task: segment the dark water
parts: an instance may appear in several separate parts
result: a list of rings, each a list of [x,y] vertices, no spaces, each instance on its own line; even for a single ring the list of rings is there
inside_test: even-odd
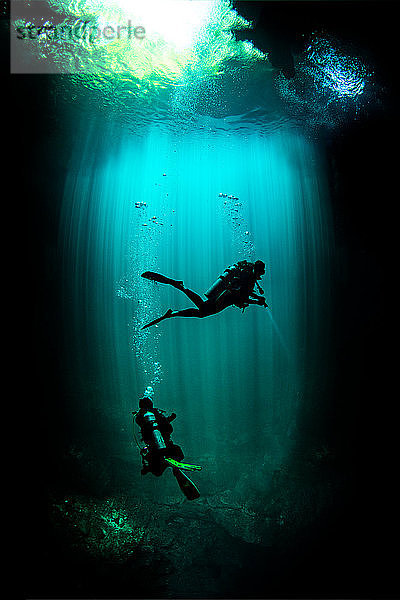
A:
[[[331,54],[331,70],[321,75],[325,47],[317,46],[297,58],[297,79],[289,80],[274,68],[238,62],[221,77],[200,78],[196,73],[181,86],[165,86],[146,103],[140,93],[131,101],[132,80],[109,93],[110,79],[59,76],[28,85],[41,106],[30,109],[38,117],[36,146],[43,168],[32,168],[39,269],[44,283],[37,286],[36,330],[40,330],[37,376],[50,399],[44,403],[38,431],[42,431],[43,467],[39,514],[46,523],[41,563],[27,583],[28,597],[127,597],[135,598],[294,597],[356,594],[363,588],[349,559],[359,539],[354,518],[355,472],[352,425],[359,406],[358,389],[367,365],[360,355],[365,322],[372,332],[379,317],[379,291],[374,309],[361,308],[365,263],[379,264],[367,240],[365,216],[362,225],[340,197],[353,172],[361,173],[360,164],[341,148],[341,139],[360,122],[367,128],[376,93],[370,67],[342,60],[339,76],[331,75],[341,61]],[[244,313],[233,307],[206,319],[171,319],[144,331],[140,327],[169,308],[182,309],[192,305],[178,290],[140,278],[142,271],[153,270],[178,279],[201,295],[227,266],[241,259],[265,261],[267,270],[262,282],[269,308],[250,306]],[[159,478],[140,475],[140,457],[132,432],[132,413],[147,386],[153,387],[156,406],[177,413],[173,438],[184,449],[186,460],[204,467],[192,476],[202,495],[192,503],[184,499],[170,471]],[[344,314],[342,300],[350,297],[350,314]],[[361,150],[364,138],[351,138],[354,147]],[[354,200],[360,179],[346,194]]]

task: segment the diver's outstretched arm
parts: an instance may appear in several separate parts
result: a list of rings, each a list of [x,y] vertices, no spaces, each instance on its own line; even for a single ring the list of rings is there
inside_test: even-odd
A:
[[[249,304],[254,304],[263,306],[268,307],[264,297],[256,296],[256,298],[255,299],[249,298],[245,301]]]

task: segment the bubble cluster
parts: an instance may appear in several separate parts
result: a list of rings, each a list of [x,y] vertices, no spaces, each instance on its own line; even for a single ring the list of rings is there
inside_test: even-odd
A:
[[[126,256],[127,262],[127,272],[118,282],[116,288],[116,296],[129,301],[129,314],[130,346],[133,353],[140,366],[141,375],[149,382],[148,390],[162,381],[162,367],[158,359],[158,348],[160,333],[157,328],[141,330],[142,328],[157,312],[161,311],[156,285],[151,285],[149,281],[141,277],[142,272],[150,270],[156,270],[157,266],[159,248],[168,243],[164,233],[169,229],[162,227],[164,222],[168,220],[169,212],[160,198],[160,192],[165,192],[158,187],[144,200],[133,200],[133,207],[130,240]],[[151,199],[154,194],[154,203]]]
[[[232,243],[236,256],[243,256],[250,260],[250,259],[254,258],[255,252],[254,245],[247,221],[245,217],[244,206],[237,195],[229,194],[221,191],[217,196],[223,200],[222,206],[224,219],[228,224],[232,232]]]
[[[363,93],[365,87],[366,73],[366,68],[358,58],[346,55],[333,45],[331,40],[314,35],[306,51],[306,68],[313,79],[315,85],[329,90],[338,98],[355,98]]]
[[[147,386],[143,395],[145,397],[152,399],[154,394],[154,390],[152,386]]]
[[[280,73],[276,75],[276,83],[278,92],[285,103],[292,117],[299,119],[303,124],[307,123],[307,127],[312,129],[320,126],[334,128],[357,116],[361,110],[366,108],[371,97],[373,87],[371,83],[371,74],[362,60],[354,55],[352,49],[344,47],[338,40],[313,33],[305,50],[296,58],[295,71],[295,76],[289,79]]]
[[[152,385],[155,385],[161,382],[162,378],[162,366],[160,362],[156,361],[155,361],[153,365],[154,369],[154,373],[153,377],[151,381]]]

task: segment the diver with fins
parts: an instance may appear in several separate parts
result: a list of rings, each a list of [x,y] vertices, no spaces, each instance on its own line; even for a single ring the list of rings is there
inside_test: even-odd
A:
[[[197,487],[183,471],[190,471],[201,470],[200,466],[183,463],[184,455],[182,449],[171,441],[171,434],[173,430],[171,423],[177,416],[174,412],[167,418],[163,411],[154,407],[151,398],[145,396],[139,400],[139,410],[133,413],[134,420],[140,428],[142,439],[145,445],[140,451],[143,467],[140,474],[144,475],[150,472],[158,478],[170,466],[180,488],[188,500],[193,500],[200,497],[200,493]]]
[[[260,294],[264,294],[258,282],[265,273],[265,264],[260,259],[253,263],[243,260],[227,268],[224,272],[205,293],[206,300],[202,299],[200,295],[185,287],[182,281],[169,278],[161,274],[149,271],[142,273],[141,277],[154,281],[170,285],[181,291],[195,304],[196,308],[191,308],[175,311],[170,309],[162,316],[146,324],[142,329],[149,327],[171,317],[196,317],[201,318],[216,314],[230,306],[237,306],[243,310],[251,304],[268,307],[264,297],[255,293],[253,289],[256,285]]]

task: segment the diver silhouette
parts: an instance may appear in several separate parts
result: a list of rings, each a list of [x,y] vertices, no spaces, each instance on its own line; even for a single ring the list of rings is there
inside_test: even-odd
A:
[[[160,274],[149,271],[144,272],[141,276],[147,279],[170,285],[183,292],[197,307],[174,311],[170,309],[162,316],[144,325],[142,329],[152,326],[168,318],[177,317],[194,317],[203,318],[220,312],[226,308],[233,305],[243,310],[251,304],[256,304],[261,306],[268,307],[264,297],[260,296],[253,291],[256,284],[260,293],[265,294],[257,282],[265,273],[265,264],[259,260],[254,263],[243,260],[227,268],[214,283],[205,294],[207,300],[203,300],[201,296],[184,286],[183,281],[172,279]]]
[[[152,400],[146,396],[139,400],[139,410],[133,413],[134,418],[141,431],[142,440],[145,445],[140,451],[143,466],[141,472],[142,476],[150,472],[157,477],[161,476],[168,467],[172,467],[172,471],[177,481],[180,488],[188,500],[194,500],[200,496],[199,490],[187,475],[182,471],[185,470],[193,471],[202,469],[199,466],[182,463],[184,456],[182,449],[171,441],[171,435],[173,428],[170,422],[176,418],[176,414],[172,413],[169,417],[166,417],[163,411],[154,407]]]

